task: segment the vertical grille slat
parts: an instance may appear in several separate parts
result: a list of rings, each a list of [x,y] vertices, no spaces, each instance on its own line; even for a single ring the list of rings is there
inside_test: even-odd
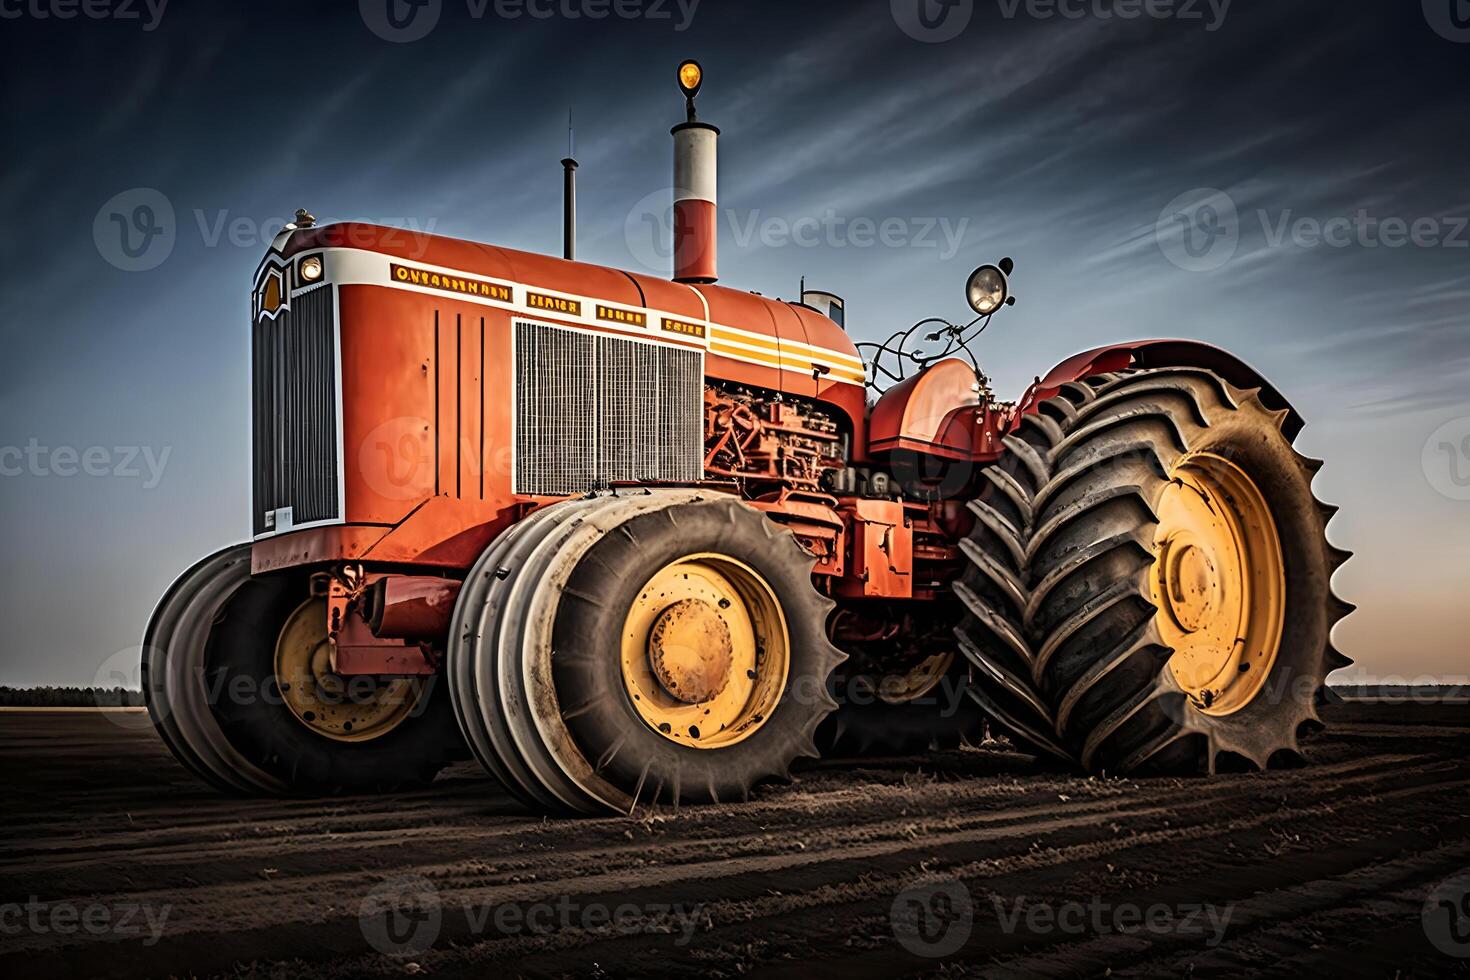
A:
[[[252,341],[253,394],[254,528],[256,535],[279,529],[266,524],[267,514],[290,506],[293,526],[339,518],[336,387],[336,345],[332,289],[324,287],[294,297],[290,308],[281,310],[274,319],[260,319],[255,323]]]
[[[515,324],[516,359],[516,463],[515,492],[533,495],[568,495],[606,487],[614,483],[691,483],[702,477],[702,360],[698,352],[603,334],[592,334],[518,320]]]

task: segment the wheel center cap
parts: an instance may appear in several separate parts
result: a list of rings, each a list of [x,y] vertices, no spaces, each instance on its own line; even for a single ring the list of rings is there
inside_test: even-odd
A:
[[[1165,550],[1163,577],[1166,597],[1171,615],[1184,631],[1193,632],[1200,630],[1212,620],[1220,606],[1219,583],[1216,564],[1209,551],[1190,541],[1174,541]]]
[[[698,704],[718,696],[729,682],[733,660],[733,646],[729,626],[711,605],[696,599],[684,599],[669,606],[660,613],[651,630],[648,643],[650,666],[659,683],[670,696],[689,704]]]

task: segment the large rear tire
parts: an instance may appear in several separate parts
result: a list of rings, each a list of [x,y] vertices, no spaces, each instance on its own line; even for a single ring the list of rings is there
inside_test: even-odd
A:
[[[306,575],[289,573],[255,577],[250,574],[250,545],[231,547],[201,561],[175,582],[152,615],[144,637],[142,675],[146,703],[156,731],[181,764],[227,793],[320,795],[395,789],[427,783],[447,764],[464,753],[441,676],[418,683],[410,710],[390,712],[379,730],[351,726],[369,717],[367,706],[342,701],[340,724],[312,726],[293,711],[290,687],[284,692],[277,675],[281,641],[313,628]]]
[[[1336,509],[1316,501],[1310,484],[1321,463],[1297,454],[1282,427],[1289,413],[1263,406],[1257,391],[1240,391],[1209,371],[1179,368],[1105,375],[1070,384],[1028,416],[1007,440],[1008,457],[983,472],[989,486],[970,506],[978,521],[962,547],[971,565],[955,589],[970,611],[956,635],[975,669],[974,694],[995,721],[1023,744],[1095,772],[1194,772],[1227,766],[1264,768],[1299,757],[1298,735],[1320,725],[1315,709],[1329,671],[1351,663],[1331,646],[1331,627],[1354,607],[1334,597],[1329,579],[1349,555],[1326,542],[1326,526]]]
[[[811,583],[813,560],[789,533],[737,499],[695,491],[642,491],[585,498],[546,507],[500,537],[473,568],[456,606],[449,657],[453,705],[467,740],[481,763],[531,808],[561,812],[630,812],[641,802],[715,802],[746,798],[757,783],[785,776],[796,757],[817,755],[812,732],[833,707],[826,680],[842,657],[826,639],[825,623],[832,604]]]

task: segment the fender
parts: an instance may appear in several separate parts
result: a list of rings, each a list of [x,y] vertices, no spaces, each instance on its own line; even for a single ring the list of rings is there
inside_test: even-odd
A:
[[[1203,342],[1174,339],[1157,339],[1136,341],[1103,347],[1077,354],[1061,362],[1044,377],[1037,379],[1022,398],[1012,424],[1012,429],[1016,428],[1024,414],[1035,410],[1038,403],[1056,395],[1063,385],[1097,374],[1137,368],[1196,367],[1211,370],[1239,388],[1260,388],[1260,400],[1268,409],[1289,411],[1282,430],[1293,441],[1306,421],[1275,387],[1259,372],[1241,359],[1218,347]]]

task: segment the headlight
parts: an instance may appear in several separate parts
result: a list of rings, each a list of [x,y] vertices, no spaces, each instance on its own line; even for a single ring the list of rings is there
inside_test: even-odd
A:
[[[299,269],[301,280],[306,283],[313,283],[321,280],[323,273],[323,264],[320,256],[311,256],[302,260]]]
[[[680,88],[687,97],[692,99],[698,92],[702,84],[702,68],[697,61],[689,60],[682,63],[678,69],[678,79]]]
[[[993,313],[1006,303],[1008,296],[1008,284],[1005,273],[996,265],[988,265],[978,268],[971,276],[967,284],[967,301],[977,314],[984,316]]]

